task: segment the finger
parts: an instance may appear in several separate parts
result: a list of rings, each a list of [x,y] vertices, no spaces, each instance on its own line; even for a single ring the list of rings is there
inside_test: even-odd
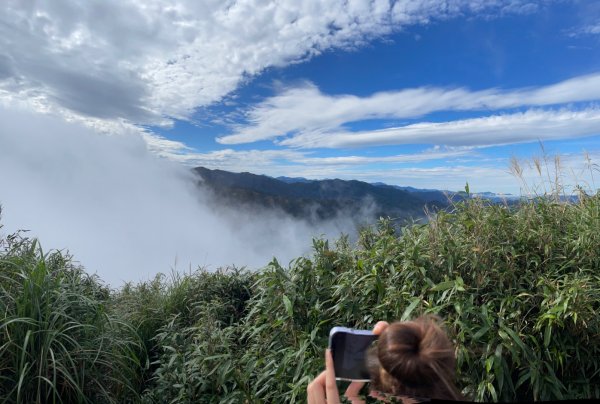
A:
[[[349,399],[356,398],[356,396],[358,396],[360,391],[365,384],[364,382],[351,382],[345,392],[345,396]]]
[[[389,325],[390,324],[386,321],[380,321],[378,322],[377,322],[373,329],[373,333],[376,335],[380,335]]]
[[[333,359],[331,353],[331,352],[328,348],[325,353],[326,369],[326,376],[325,380],[327,403],[329,404],[340,403],[339,398],[339,392],[336,383],[334,367]]]
[[[327,401],[325,395],[324,397],[324,392],[319,393],[313,392],[307,395],[307,403],[310,404],[327,404]]]
[[[307,403],[310,404],[328,404],[324,395],[324,391],[319,392],[315,390],[309,390],[307,396]]]
[[[308,385],[307,390],[307,402],[310,404],[326,404],[325,386],[326,380],[326,373],[327,372],[323,371]]]

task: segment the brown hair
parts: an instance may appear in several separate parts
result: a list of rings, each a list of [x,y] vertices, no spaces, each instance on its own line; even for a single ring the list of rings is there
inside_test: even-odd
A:
[[[388,326],[379,337],[377,346],[372,349],[368,357],[368,365],[371,376],[371,388],[378,391],[396,396],[408,396],[448,400],[463,400],[462,396],[455,387],[455,363],[454,348],[445,331],[439,317],[435,316],[424,316],[409,322],[396,322]]]

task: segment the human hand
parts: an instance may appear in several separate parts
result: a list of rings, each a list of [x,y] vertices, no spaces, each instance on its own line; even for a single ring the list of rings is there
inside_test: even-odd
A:
[[[307,388],[307,400],[309,404],[336,404],[340,403],[339,395],[339,391],[336,384],[333,360],[330,350],[328,348],[325,352],[325,357],[326,369],[309,384]],[[361,399],[357,396],[364,385],[363,382],[351,382],[344,394],[353,404],[361,404],[365,401]],[[373,327],[373,334],[380,335],[390,324],[385,321],[380,321]]]
[[[330,350],[326,348],[325,357],[326,369],[309,384],[307,388],[307,400],[308,404],[336,404],[340,403],[339,396],[339,392],[336,383],[332,356]]]
[[[309,384],[307,388],[307,400],[308,404],[340,404],[339,391],[336,382],[333,360],[330,349],[325,350],[326,369]],[[358,394],[364,383],[360,382],[351,382],[344,395],[350,400],[352,404],[363,404],[365,401],[358,399]]]
[[[381,334],[389,325],[390,324],[386,321],[380,321],[376,323],[373,329],[373,333],[376,335],[381,335]]]

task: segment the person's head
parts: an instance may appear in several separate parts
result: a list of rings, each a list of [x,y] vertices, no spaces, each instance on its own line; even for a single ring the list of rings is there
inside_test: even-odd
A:
[[[391,323],[380,335],[376,348],[369,353],[369,370],[371,374],[371,389],[396,396],[408,396],[439,399],[461,400],[462,397],[455,386],[455,363],[454,348],[445,331],[439,318],[434,316],[425,316],[412,321]]]

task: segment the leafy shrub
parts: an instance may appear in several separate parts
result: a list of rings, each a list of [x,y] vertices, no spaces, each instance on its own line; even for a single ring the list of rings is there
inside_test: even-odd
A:
[[[208,402],[264,401],[302,401],[307,383],[323,368],[322,354],[329,329],[336,324],[370,329],[378,319],[405,320],[423,313],[437,313],[445,319],[457,348],[459,385],[467,396],[478,401],[539,400],[600,397],[600,351],[598,310],[600,303],[600,239],[596,231],[600,221],[600,198],[583,196],[575,205],[544,199],[522,202],[517,206],[492,205],[480,200],[469,200],[458,204],[452,213],[441,212],[426,224],[409,226],[397,237],[389,221],[382,221],[377,228],[364,231],[357,247],[353,249],[343,237],[332,249],[324,239],[314,241],[314,258],[299,258],[286,269],[273,260],[257,277],[244,319],[224,328],[213,328],[208,314],[202,327],[173,331],[165,327],[159,339],[169,350],[176,336],[183,338],[176,359],[163,360],[156,376],[170,381],[174,373],[172,366],[177,363],[178,385],[190,390],[195,386],[213,386],[201,399]],[[179,395],[177,400],[187,400],[189,396]]]
[[[251,287],[257,274],[233,268],[226,268],[212,273],[202,270],[186,275],[173,274],[170,281],[160,276],[150,282],[143,282],[135,286],[128,285],[116,295],[115,308],[137,331],[145,343],[149,368],[142,376],[145,380],[145,402],[198,402],[220,396],[223,391],[236,389],[232,368],[226,361],[239,336],[237,326],[246,313],[246,304],[250,297]]]

